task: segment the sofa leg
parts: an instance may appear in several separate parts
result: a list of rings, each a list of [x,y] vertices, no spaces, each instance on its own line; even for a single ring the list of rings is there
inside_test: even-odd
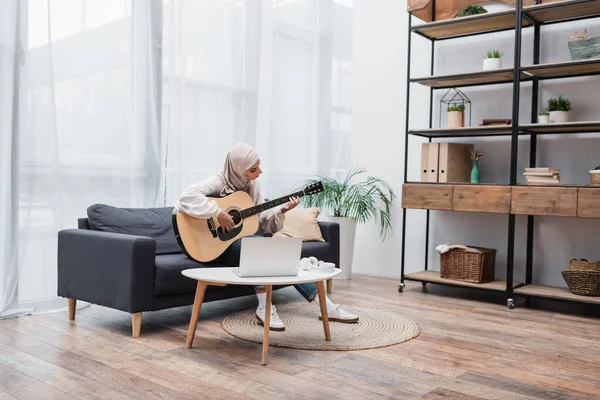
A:
[[[327,280],[327,294],[331,294],[332,292],[333,278]]]
[[[141,328],[142,314],[143,313],[140,312],[132,314],[132,334],[134,338],[138,338],[140,335]]]
[[[72,321],[75,319],[76,307],[76,299],[68,298],[68,310],[69,320]]]

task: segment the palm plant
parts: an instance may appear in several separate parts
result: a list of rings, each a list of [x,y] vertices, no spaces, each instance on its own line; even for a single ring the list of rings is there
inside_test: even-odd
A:
[[[309,184],[321,181],[323,185],[323,191],[315,195],[304,197],[302,200],[305,206],[327,208],[333,212],[333,216],[349,218],[358,223],[365,223],[373,219],[380,222],[380,238],[385,239],[387,232],[391,230],[391,206],[396,196],[390,185],[380,178],[368,176],[362,181],[354,182],[355,179],[366,172],[364,169],[353,167],[342,181],[321,175],[307,182]]]

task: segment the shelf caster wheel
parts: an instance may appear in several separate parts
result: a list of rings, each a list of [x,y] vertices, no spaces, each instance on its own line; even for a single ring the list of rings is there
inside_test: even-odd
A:
[[[514,300],[511,298],[507,300],[507,305],[509,309],[514,309],[515,307]]]
[[[422,287],[425,288],[427,284],[427,282],[422,282]]]
[[[405,284],[404,283],[400,283],[398,287],[398,292],[402,293],[405,287]]]

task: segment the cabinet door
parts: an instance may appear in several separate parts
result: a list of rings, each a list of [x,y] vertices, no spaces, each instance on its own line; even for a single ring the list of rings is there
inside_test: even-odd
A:
[[[403,184],[402,199],[402,207],[405,208],[422,209],[445,210],[452,210],[453,190],[453,185],[425,184]]]
[[[578,192],[578,201],[577,216],[587,218],[600,218],[600,188],[580,188]]]
[[[537,215],[560,216],[576,216],[577,212],[577,188],[556,188],[527,186],[527,187],[512,187],[511,206],[513,214]]]
[[[510,213],[511,203],[511,187],[507,186],[454,185],[453,210],[458,211],[482,212],[497,213]]]

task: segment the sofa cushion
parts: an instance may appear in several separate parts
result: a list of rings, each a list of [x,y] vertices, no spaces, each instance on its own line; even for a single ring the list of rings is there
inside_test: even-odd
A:
[[[220,265],[207,265],[196,261],[189,258],[182,253],[180,254],[166,254],[156,256],[155,295],[166,295],[189,292],[194,292],[197,284],[196,280],[184,276],[180,273],[185,269],[218,267]]]
[[[197,284],[196,280],[184,276],[180,273],[185,269],[196,268],[226,267],[226,265],[209,265],[197,262],[189,258],[183,254],[166,254],[164,255],[158,255],[156,259],[155,294],[159,296],[190,292],[194,292]],[[302,257],[314,256],[320,260],[330,260],[330,244],[321,242],[304,242],[302,246]]]
[[[103,231],[152,237],[156,242],[156,254],[160,254],[181,253],[181,249],[177,242],[172,225],[172,207],[154,208],[120,208],[102,204],[95,204],[87,208],[89,225],[92,230]]]

